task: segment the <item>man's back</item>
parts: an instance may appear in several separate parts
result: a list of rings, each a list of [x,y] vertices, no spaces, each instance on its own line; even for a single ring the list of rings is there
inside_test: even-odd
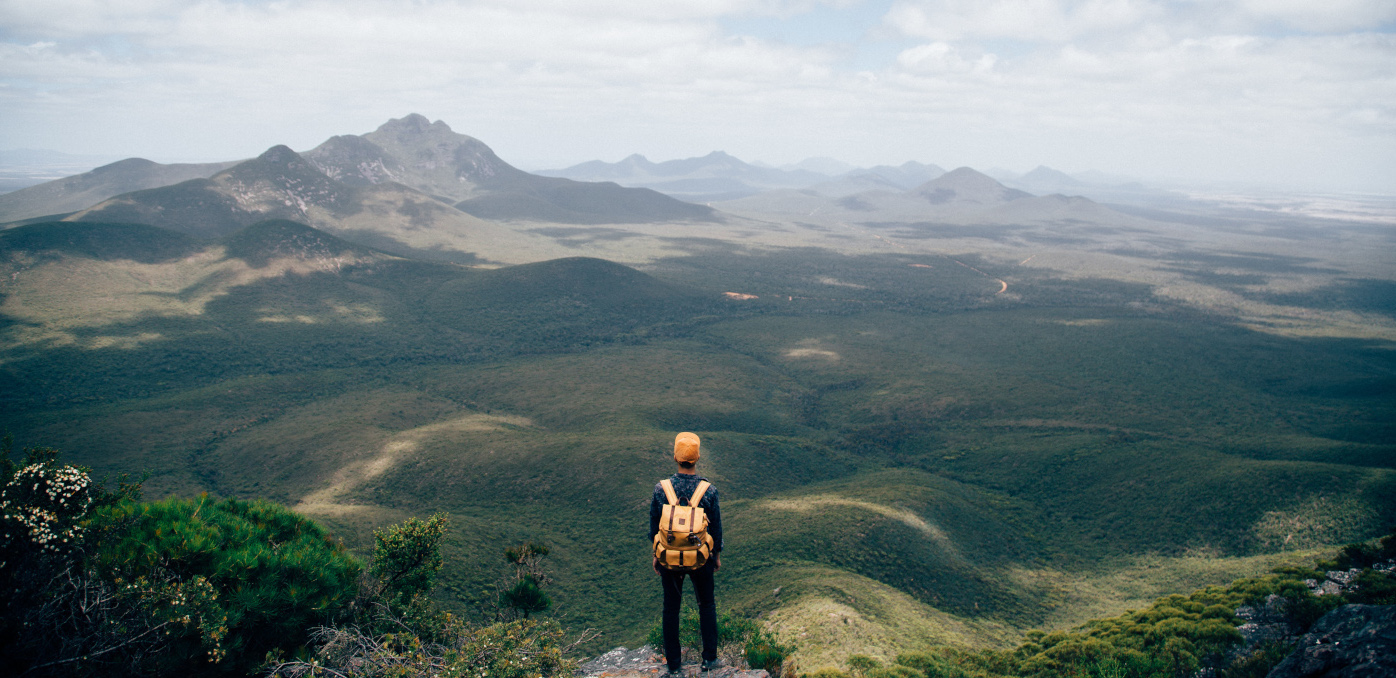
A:
[[[713,554],[719,553],[722,549],[722,528],[718,489],[709,482],[710,486],[697,505],[705,511],[709,522],[708,531],[713,540]],[[688,500],[694,493],[699,483],[708,479],[693,473],[675,473],[669,479],[677,496],[683,505],[687,505]],[[667,502],[667,497],[660,482],[655,484],[650,510],[650,524],[647,540],[652,542],[659,529],[659,521],[662,514],[662,508]]]
[[[707,534],[712,540],[711,556],[699,566],[676,568],[672,569],[661,564],[658,544],[652,566],[660,578],[664,594],[662,623],[666,661],[669,670],[664,678],[684,678],[681,669],[682,652],[679,636],[679,619],[684,579],[691,579],[698,602],[703,661],[701,671],[705,672],[722,664],[717,658],[717,631],[714,575],[721,566],[720,553],[723,547],[723,535],[718,491],[707,479],[697,475],[695,469],[700,457],[700,441],[694,433],[684,432],[675,437],[674,458],[679,471],[669,478],[677,503],[686,506],[702,482],[710,483],[697,503],[707,518]],[[654,543],[668,497],[662,481],[655,486],[651,502],[649,540]]]

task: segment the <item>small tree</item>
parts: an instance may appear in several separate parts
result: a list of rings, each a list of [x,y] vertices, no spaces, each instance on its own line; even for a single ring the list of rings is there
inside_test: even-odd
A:
[[[551,599],[542,588],[553,581],[543,571],[541,561],[549,552],[548,546],[537,543],[529,543],[506,549],[504,553],[506,562],[513,566],[514,572],[511,583],[506,583],[500,596],[501,602],[506,608],[514,610],[527,620],[531,614],[547,611],[551,606]]]
[[[503,600],[506,605],[522,613],[524,619],[528,619],[532,613],[543,612],[550,608],[551,604],[550,597],[542,590],[538,581],[533,575],[529,574],[518,580],[513,587],[503,592]]]
[[[374,532],[374,546],[371,572],[378,580],[388,598],[406,601],[427,594],[434,586],[435,578],[442,566],[441,543],[449,524],[448,515],[438,512],[424,521],[413,517],[398,525]]]

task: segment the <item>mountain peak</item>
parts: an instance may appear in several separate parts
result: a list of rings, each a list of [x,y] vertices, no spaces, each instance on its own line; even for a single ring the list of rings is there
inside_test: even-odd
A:
[[[1067,174],[1044,165],[1040,165],[1021,177],[1018,182],[1031,184],[1036,183],[1051,184],[1065,186],[1080,186],[1082,182]]]
[[[267,163],[279,165],[286,165],[301,159],[299,155],[287,146],[283,145],[275,145],[257,157],[256,160]]]
[[[238,164],[215,176],[230,176],[244,180],[263,176],[270,171],[298,177],[304,180],[320,180],[324,175],[311,163],[295,151],[284,145],[275,145],[255,158]]]
[[[344,205],[350,196],[347,187],[333,180],[316,165],[284,145],[276,145],[256,158],[236,165],[214,176],[211,180],[226,188],[243,209],[252,211],[267,217],[291,215],[302,219],[310,207],[317,206],[335,209]]]
[[[376,131],[400,134],[420,134],[434,129],[444,132],[453,131],[442,121],[431,122],[427,117],[417,113],[411,113],[401,119],[391,119],[379,127]]]
[[[999,182],[991,177],[967,166],[963,166],[948,172],[937,180],[947,182],[974,182],[984,184],[998,184]]]
[[[158,167],[159,164],[143,158],[137,158],[133,157],[124,159],[95,168],[89,172],[93,174],[104,174],[137,171],[148,171],[152,168]]]
[[[1031,196],[1028,193],[1006,187],[995,179],[968,167],[960,167],[917,187],[912,192],[935,204],[951,202],[968,202],[984,204],[995,204]]]

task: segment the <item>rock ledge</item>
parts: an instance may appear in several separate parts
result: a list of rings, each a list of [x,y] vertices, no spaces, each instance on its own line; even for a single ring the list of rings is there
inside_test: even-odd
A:
[[[575,674],[576,678],[656,678],[663,675],[667,670],[662,657],[653,647],[647,645],[633,650],[619,647],[582,663]],[[685,664],[683,670],[686,678],[771,678],[766,670],[746,670],[736,667],[728,666],[700,675],[699,664]]]

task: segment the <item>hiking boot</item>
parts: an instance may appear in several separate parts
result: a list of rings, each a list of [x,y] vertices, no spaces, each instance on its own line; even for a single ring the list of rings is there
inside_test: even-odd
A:
[[[701,663],[700,672],[704,674],[722,667],[726,664],[720,659],[714,659],[710,660],[705,660]]]

